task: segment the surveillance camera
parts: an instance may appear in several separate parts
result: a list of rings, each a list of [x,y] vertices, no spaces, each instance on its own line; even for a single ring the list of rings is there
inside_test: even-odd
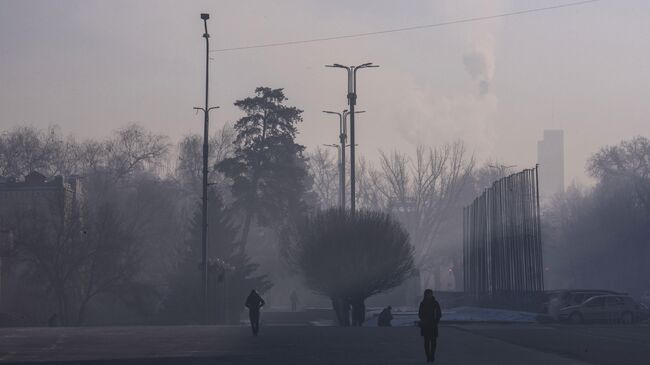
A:
[[[201,19],[205,20],[209,19],[209,14],[207,13],[202,13],[201,15]]]

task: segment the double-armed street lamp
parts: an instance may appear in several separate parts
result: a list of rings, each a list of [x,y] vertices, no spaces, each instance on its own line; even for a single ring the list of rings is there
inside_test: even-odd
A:
[[[350,110],[349,112],[350,118],[350,158],[350,184],[351,198],[350,196],[351,214],[355,214],[356,201],[355,196],[356,198],[355,156],[355,108],[357,95],[356,94],[356,73],[359,69],[375,67],[379,67],[378,65],[374,65],[371,63],[365,63],[357,66],[346,66],[339,64],[326,65],[325,67],[332,67],[345,69],[347,71],[348,79],[348,92],[347,97]]]
[[[323,111],[324,113],[338,115],[339,117],[339,123],[340,131],[339,138],[340,142],[339,151],[339,173],[340,195],[340,205],[341,209],[345,210],[346,206],[345,191],[345,149],[347,141],[347,118],[350,113],[347,109],[341,112],[327,111]],[[356,111],[355,114],[364,113],[366,111]]]
[[[202,298],[203,320],[207,325],[208,297],[208,261],[207,257],[208,253],[207,241],[208,229],[208,154],[209,116],[209,112],[220,107],[217,106],[213,107],[209,107],[209,102],[208,98],[209,92],[209,35],[207,27],[207,21],[210,15],[202,12],[201,17],[203,21],[205,30],[203,36],[206,42],[205,84],[205,107],[194,107],[194,109],[203,111],[204,115],[204,129],[203,152],[202,210],[202,260],[201,264],[202,278]]]
[[[331,144],[323,144],[323,146],[329,147],[337,149],[338,160],[339,178],[339,191],[340,209],[345,210],[345,164],[344,160],[345,152],[345,148],[350,146],[349,144],[345,145]]]

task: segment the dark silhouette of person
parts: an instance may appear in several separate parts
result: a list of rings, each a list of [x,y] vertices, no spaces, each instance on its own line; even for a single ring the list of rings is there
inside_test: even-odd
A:
[[[58,317],[56,313],[54,313],[49,317],[48,322],[48,327],[57,327],[58,325]]]
[[[293,290],[290,296],[290,297],[292,312],[295,312],[297,309],[298,303],[299,301],[298,296],[295,290]]]
[[[260,309],[265,303],[261,296],[253,289],[246,300],[245,305],[249,310],[249,317],[252,329],[253,335],[256,337],[259,331]]]
[[[420,320],[419,323],[421,334],[424,338],[424,344],[427,362],[434,362],[437,343],[438,331],[438,324],[442,315],[440,305],[433,295],[433,291],[427,288],[424,292],[424,297],[421,303],[420,303],[418,315]]]
[[[379,327],[391,327],[391,322],[393,318],[392,312],[392,308],[393,307],[389,306],[385,308],[384,308],[380,314],[379,314],[377,319],[377,323]]]

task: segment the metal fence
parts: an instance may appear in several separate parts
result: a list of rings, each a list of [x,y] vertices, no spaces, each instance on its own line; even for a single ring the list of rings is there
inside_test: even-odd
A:
[[[463,209],[463,235],[464,283],[465,293],[481,302],[506,302],[533,297],[544,290],[538,181],[538,170],[536,166],[511,175],[496,181],[468,206]]]

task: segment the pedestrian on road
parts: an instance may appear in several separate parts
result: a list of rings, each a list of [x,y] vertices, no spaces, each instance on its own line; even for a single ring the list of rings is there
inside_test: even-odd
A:
[[[427,288],[424,292],[424,297],[419,307],[419,311],[418,315],[420,320],[419,323],[421,334],[424,338],[424,344],[427,361],[433,363],[435,358],[435,353],[437,344],[438,328],[438,324],[442,315],[440,305],[433,295],[433,291]]]
[[[58,317],[56,313],[54,313],[49,317],[48,322],[48,326],[51,327],[57,327],[58,325]]]
[[[380,314],[378,316],[377,323],[379,327],[391,327],[391,322],[393,318],[392,312],[392,308],[393,307],[389,306],[385,308],[384,308]]]
[[[299,301],[298,296],[295,290],[293,290],[290,296],[290,297],[292,312],[295,312],[297,309],[298,303]]]
[[[246,300],[245,305],[249,310],[249,319],[251,324],[253,335],[256,337],[259,331],[260,309],[265,303],[261,296],[253,289],[249,295]]]

